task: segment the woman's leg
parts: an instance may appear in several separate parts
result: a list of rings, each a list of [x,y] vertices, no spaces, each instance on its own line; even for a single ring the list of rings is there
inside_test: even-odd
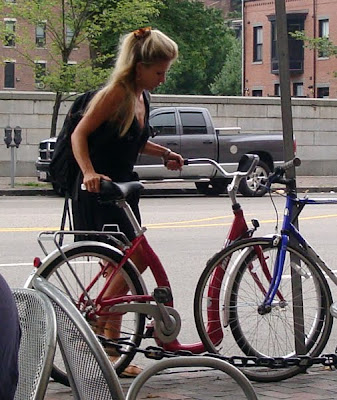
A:
[[[113,315],[109,315],[108,320],[103,317],[99,319],[98,324],[98,329],[96,333],[101,334],[108,338],[113,339],[118,339],[120,335],[122,315],[118,314]],[[127,294],[128,290],[128,286],[121,272],[118,272],[112,280],[109,286],[105,292],[104,298],[119,297]],[[146,257],[144,257],[143,253],[143,249],[141,244],[134,253],[131,258],[133,262],[136,266],[140,273],[143,273],[147,267]],[[109,279],[113,270],[113,265],[104,265],[106,279]]]

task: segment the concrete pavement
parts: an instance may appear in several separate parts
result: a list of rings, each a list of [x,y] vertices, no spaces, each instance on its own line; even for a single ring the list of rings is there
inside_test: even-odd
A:
[[[192,399],[205,400],[210,400],[223,398],[239,400],[245,398],[233,381],[220,372],[200,369],[185,368],[178,373],[174,370],[167,370],[151,379],[145,387],[139,398],[143,399],[176,400],[188,400]],[[319,366],[310,367],[307,372],[278,383],[252,383],[259,399],[275,400],[279,399],[306,400],[331,400],[337,398],[337,370]],[[50,184],[38,183],[36,178],[26,177],[16,177],[13,189],[10,178],[0,178],[0,195],[54,195]],[[321,177],[301,177],[297,178],[298,192],[337,192],[337,176]],[[144,194],[159,193],[176,193],[181,192],[180,186],[187,193],[194,192],[194,184],[157,184],[146,185]],[[50,380],[45,400],[71,400],[73,397],[70,389]],[[122,378],[121,383],[125,393],[133,380]]]
[[[196,370],[185,368],[180,372],[175,372],[174,370],[162,372],[149,380],[137,398],[142,399],[173,400],[206,400],[229,399],[241,400],[246,398],[238,386],[226,375],[217,371],[205,370],[200,369]],[[297,400],[335,400],[337,397],[337,371],[329,369],[325,369],[321,366],[310,367],[307,373],[299,375],[281,382],[271,383],[263,383],[251,382],[259,400],[282,400],[286,399]],[[50,382],[45,400],[69,400],[73,399],[70,389],[54,382]],[[121,383],[125,394],[133,379],[128,379],[122,378]]]

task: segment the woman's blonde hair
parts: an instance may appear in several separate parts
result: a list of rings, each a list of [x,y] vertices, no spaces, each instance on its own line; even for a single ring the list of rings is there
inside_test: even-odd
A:
[[[154,64],[158,62],[173,61],[178,57],[178,47],[176,43],[161,31],[147,27],[136,30],[124,36],[121,40],[115,66],[109,79],[105,86],[94,96],[88,107],[87,111],[91,109],[113,89],[118,85],[122,85],[125,89],[126,95],[123,101],[117,106],[110,119],[119,123],[120,127],[120,135],[123,136],[127,132],[131,125],[134,118],[135,110],[136,69],[137,63],[141,62],[148,65]]]

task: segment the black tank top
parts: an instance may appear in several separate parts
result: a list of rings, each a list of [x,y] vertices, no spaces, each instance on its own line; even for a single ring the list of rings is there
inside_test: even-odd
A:
[[[89,136],[88,142],[90,158],[97,173],[105,174],[115,181],[125,181],[134,180],[133,169],[140,151],[147,141],[150,135],[149,118],[149,100],[147,92],[143,92],[144,103],[146,111],[145,115],[144,128],[141,128],[136,117],[134,119],[129,129],[123,137],[120,137],[118,127],[114,124],[110,122],[105,123]]]

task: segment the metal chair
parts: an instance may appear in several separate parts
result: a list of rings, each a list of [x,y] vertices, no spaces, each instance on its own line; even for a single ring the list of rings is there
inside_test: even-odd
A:
[[[21,330],[21,340],[19,352],[19,380],[15,395],[15,400],[40,400],[44,399],[52,368],[54,355],[56,346],[56,316],[52,305],[47,296],[32,289],[12,289],[18,312]]]
[[[154,365],[147,368],[136,378],[130,387],[125,398],[118,378],[101,344],[86,321],[71,301],[60,290],[43,278],[35,276],[33,286],[48,296],[54,307],[56,315],[59,346],[63,355],[74,397],[81,400],[135,400],[140,390],[147,380],[160,371],[169,368],[192,367],[206,367],[220,370],[232,377],[243,390],[247,398],[251,400],[257,400],[254,390],[248,379],[234,366],[224,361],[211,357],[200,356],[196,357],[180,357],[159,361]]]
[[[34,280],[34,287],[48,296],[52,303],[56,314],[58,343],[61,351],[74,397],[80,400],[92,400],[96,399],[103,400],[124,400],[125,398],[118,377],[109,360],[102,346],[96,337],[89,325],[79,312],[72,302],[57,288],[46,280],[37,276]]]

